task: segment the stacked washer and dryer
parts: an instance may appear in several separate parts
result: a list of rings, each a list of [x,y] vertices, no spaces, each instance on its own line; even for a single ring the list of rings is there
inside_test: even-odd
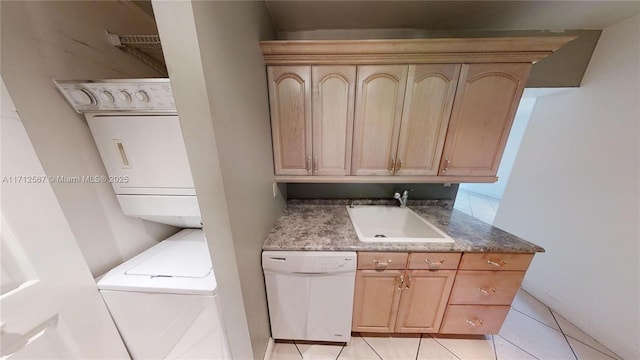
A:
[[[201,218],[181,130],[168,78],[131,80],[54,81],[62,93],[76,111],[84,114],[108,174],[108,178],[93,180],[111,182],[124,214],[185,229],[111,270],[100,278],[97,284],[132,359],[219,359],[230,358],[229,348],[217,301],[216,281],[202,227]]]

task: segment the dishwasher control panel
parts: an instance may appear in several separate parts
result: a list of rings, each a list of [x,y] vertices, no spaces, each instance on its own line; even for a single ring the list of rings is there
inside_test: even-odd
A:
[[[310,251],[265,251],[263,254],[263,269],[273,271],[293,273],[305,273],[309,274],[318,273],[330,273],[350,271],[355,271],[357,266],[357,256],[355,252]]]

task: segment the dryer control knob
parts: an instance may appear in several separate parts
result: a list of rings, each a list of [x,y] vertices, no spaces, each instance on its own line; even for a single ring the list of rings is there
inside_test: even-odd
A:
[[[113,95],[110,91],[106,91],[106,90],[101,93],[101,98],[107,102],[110,103],[114,103],[115,101],[115,99]]]
[[[136,99],[142,102],[148,102],[149,100],[149,96],[144,90],[140,90],[135,93],[135,95]]]
[[[94,105],[98,104],[94,96],[89,90],[85,89],[73,89],[70,93],[71,96],[75,103],[79,105],[83,105],[85,106],[90,105]]]
[[[127,91],[123,90],[119,92],[118,93],[117,95],[119,99],[125,102],[131,102],[132,98],[130,94]]]

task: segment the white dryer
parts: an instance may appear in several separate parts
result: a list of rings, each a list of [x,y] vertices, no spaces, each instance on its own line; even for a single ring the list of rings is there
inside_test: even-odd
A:
[[[121,335],[133,359],[227,359],[231,358],[216,300],[216,283],[203,231],[199,229],[185,229],[106,273],[98,282],[98,286]]]
[[[222,324],[216,297],[216,282],[202,226],[200,213],[185,146],[170,86],[169,79],[129,79],[125,80],[106,80],[54,81],[76,112],[84,113],[109,177],[97,180],[111,182],[123,214],[188,229],[183,230],[108,272],[97,283],[114,321],[133,359],[231,359],[226,333]]]

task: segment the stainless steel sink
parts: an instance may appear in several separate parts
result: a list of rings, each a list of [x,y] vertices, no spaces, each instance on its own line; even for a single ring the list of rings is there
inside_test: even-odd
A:
[[[409,208],[403,208],[387,206],[348,206],[347,210],[360,241],[367,242],[413,242],[436,243],[453,243],[454,240],[430,223]]]

